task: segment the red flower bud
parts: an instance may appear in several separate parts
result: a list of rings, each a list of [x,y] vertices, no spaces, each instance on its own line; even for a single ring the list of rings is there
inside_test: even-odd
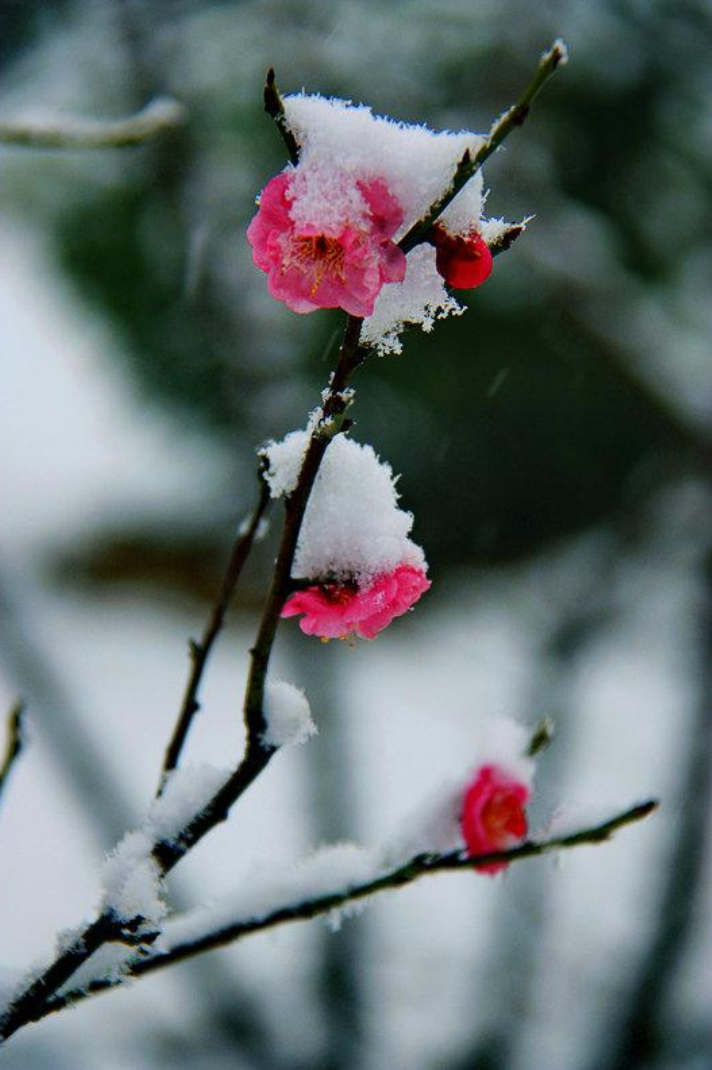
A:
[[[492,271],[493,261],[489,248],[479,233],[473,232],[467,236],[452,236],[440,224],[434,224],[428,240],[436,249],[436,268],[449,286],[460,289],[474,288],[486,281]]]

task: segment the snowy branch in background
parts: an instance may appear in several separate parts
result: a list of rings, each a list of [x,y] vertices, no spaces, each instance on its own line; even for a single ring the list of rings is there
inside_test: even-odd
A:
[[[0,121],[0,145],[17,146],[42,149],[66,149],[77,150],[130,147],[152,141],[182,125],[186,118],[186,108],[174,98],[162,97],[156,99],[134,115],[120,120],[102,121],[71,117]]]
[[[24,705],[21,701],[17,701],[10,711],[7,717],[7,740],[5,754],[0,767],[0,799],[3,792],[10,773],[23,748],[22,726],[24,711]]]

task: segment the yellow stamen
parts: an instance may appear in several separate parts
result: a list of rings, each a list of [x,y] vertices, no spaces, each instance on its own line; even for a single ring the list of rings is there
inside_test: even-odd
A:
[[[313,271],[314,279],[309,296],[314,296],[325,275],[335,276],[344,281],[344,250],[338,239],[319,234],[312,236],[300,236],[296,238],[285,260],[285,267],[294,262],[306,273]]]

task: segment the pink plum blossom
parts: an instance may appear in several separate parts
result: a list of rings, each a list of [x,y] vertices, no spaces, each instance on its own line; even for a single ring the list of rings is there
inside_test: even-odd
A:
[[[292,595],[283,606],[281,617],[289,617],[305,614],[299,623],[304,634],[318,636],[325,640],[333,638],[345,638],[352,634],[370,640],[389,625],[394,618],[403,614],[413,606],[431,585],[423,569],[402,563],[391,572],[378,576],[366,586],[360,587],[354,583],[313,585]]]
[[[491,764],[480,767],[465,793],[460,820],[462,832],[470,857],[508,849],[518,844],[526,835],[528,829],[525,807],[530,797],[530,786],[498,765]],[[480,871],[492,875],[506,868],[507,862],[494,862],[477,867]]]
[[[493,265],[492,254],[480,234],[474,231],[464,237],[450,235],[443,226],[436,224],[432,229],[429,240],[436,250],[436,268],[449,286],[458,289],[474,288],[482,284],[490,275]]]
[[[261,194],[258,211],[247,230],[255,264],[268,275],[269,293],[297,313],[308,313],[320,308],[339,307],[351,315],[365,317],[372,314],[375,300],[384,283],[401,282],[405,276],[406,256],[391,239],[403,220],[403,210],[382,179],[356,183],[364,210],[351,221],[323,227],[316,217],[312,223],[296,226],[292,216],[291,184],[294,172],[283,172],[270,180]]]

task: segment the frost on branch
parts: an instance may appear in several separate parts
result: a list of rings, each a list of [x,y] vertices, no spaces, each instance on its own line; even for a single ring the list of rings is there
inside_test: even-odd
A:
[[[284,98],[284,121],[299,145],[299,161],[269,181],[260,198],[258,211],[247,232],[256,265],[268,274],[268,289],[297,313],[338,306],[351,314],[366,318],[363,340],[381,353],[400,352],[398,336],[407,322],[431,330],[435,319],[462,310],[443,284],[469,289],[485,280],[492,262],[481,235],[486,227],[496,237],[502,226],[499,220],[493,226],[482,219],[483,182],[481,173],[475,174],[440,215],[439,228],[449,250],[481,262],[479,271],[453,270],[452,256],[427,244],[415,248],[406,257],[396,244],[450,188],[456,170],[466,151],[473,157],[485,139],[471,132],[433,132],[423,125],[409,125],[374,115],[369,107],[316,95],[298,94]]]
[[[277,748],[287,745],[301,745],[319,731],[312,719],[309,703],[303,691],[290,683],[279,680],[274,681],[268,680],[265,689],[264,714],[267,727],[262,738],[266,745]]]

